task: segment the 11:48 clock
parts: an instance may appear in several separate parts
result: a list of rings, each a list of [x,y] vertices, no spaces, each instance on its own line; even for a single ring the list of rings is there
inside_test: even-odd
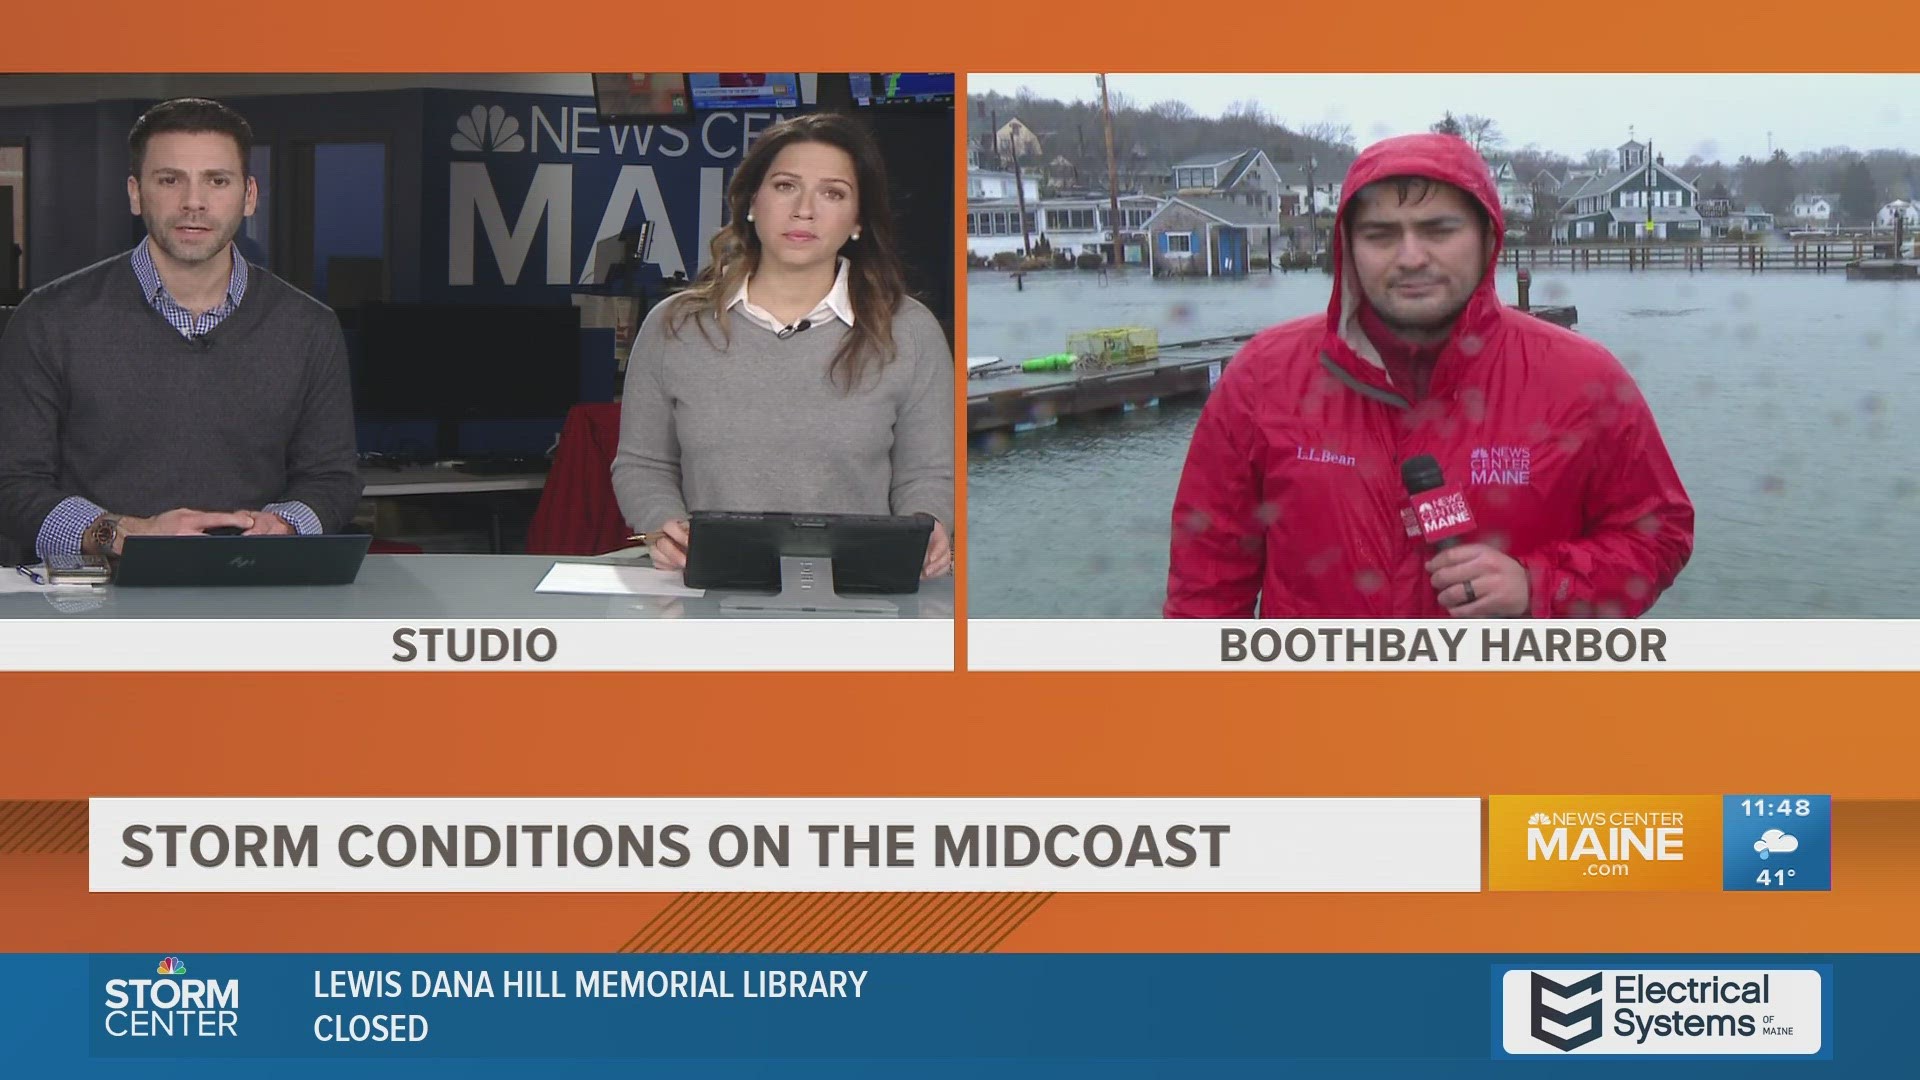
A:
[[[1723,796],[1723,890],[1787,892],[1824,891],[1831,890],[1831,797],[1827,795],[1775,794],[1736,794]]]
[[[1768,797],[1745,797],[1739,801],[1743,817],[1808,817],[1814,812],[1813,797],[1781,797],[1776,800]]]

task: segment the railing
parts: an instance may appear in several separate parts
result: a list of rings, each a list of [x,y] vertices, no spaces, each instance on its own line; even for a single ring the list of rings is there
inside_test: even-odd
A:
[[[1622,268],[1630,270],[1663,269],[1812,270],[1816,271],[1841,270],[1850,261],[1892,255],[1894,240],[1859,237],[1776,244],[1749,242],[1689,242],[1663,241],[1510,246],[1502,250],[1501,263],[1517,267],[1564,267],[1576,270]]]

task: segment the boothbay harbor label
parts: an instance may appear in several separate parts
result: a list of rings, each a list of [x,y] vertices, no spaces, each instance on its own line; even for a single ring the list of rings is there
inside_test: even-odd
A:
[[[1367,664],[1378,663],[1488,664],[1537,662],[1665,664],[1667,632],[1659,627],[1533,626],[1492,626],[1479,628],[1439,625],[1412,629],[1395,626],[1244,627],[1227,625],[1219,630],[1219,660],[1223,663]]]
[[[1275,617],[1264,622],[1248,619],[1064,620],[1036,619],[968,619],[967,669],[975,671],[1439,670],[1579,671],[1640,670],[1695,671],[1910,671],[1920,668],[1920,619],[1832,620],[1598,620],[1476,619],[1319,620]]]

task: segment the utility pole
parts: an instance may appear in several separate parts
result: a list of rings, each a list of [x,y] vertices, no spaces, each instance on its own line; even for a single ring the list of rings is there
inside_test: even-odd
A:
[[[1023,239],[1022,258],[1032,257],[1032,246],[1025,201],[1023,177],[1019,159],[1019,141],[1017,135],[1012,141],[1012,154],[1013,172],[1016,183],[1017,212],[1019,220],[1020,230]],[[1000,152],[1000,145],[997,120],[997,110],[990,114],[990,124],[994,126],[992,136],[997,156]]]
[[[1102,74],[1097,77],[1101,92],[1107,163],[1108,182],[1110,199],[1110,222],[1112,238],[1109,255],[1109,264],[1116,268],[1120,266],[1122,224],[1119,208],[1111,110],[1107,76]]]
[[[1654,211],[1653,206],[1656,190],[1656,159],[1653,154],[1651,138],[1645,148],[1645,166],[1647,173],[1645,198],[1646,204],[1646,225],[1644,241],[1651,244],[1654,234]]]
[[[1315,170],[1317,166],[1317,155],[1310,154],[1307,166],[1307,205],[1309,221],[1309,256],[1318,255],[1316,190],[1314,180]]]

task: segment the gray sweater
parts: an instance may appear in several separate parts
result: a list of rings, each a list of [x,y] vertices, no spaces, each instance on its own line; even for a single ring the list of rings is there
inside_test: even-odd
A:
[[[82,496],[117,513],[147,516],[182,507],[215,511],[260,508],[272,502],[298,501],[310,507],[329,531],[350,521],[360,494],[347,359],[339,323],[329,309],[259,267],[250,267],[248,288],[238,309],[197,343],[183,336],[143,299],[130,259],[124,253],[34,290],[19,307],[0,338],[0,534],[30,546],[48,513],[68,496]]]
[[[881,367],[870,360],[861,385],[849,393],[829,380],[828,365],[850,328],[835,318],[783,340],[733,309],[729,346],[709,322],[706,336],[692,319],[669,338],[664,322],[676,301],[663,302],[648,315],[636,338],[626,373],[619,446],[612,469],[614,489],[625,520],[637,531],[651,531],[694,510],[933,515],[950,528],[953,521],[953,368],[944,333],[926,307],[908,298],[893,315],[894,359]]]

